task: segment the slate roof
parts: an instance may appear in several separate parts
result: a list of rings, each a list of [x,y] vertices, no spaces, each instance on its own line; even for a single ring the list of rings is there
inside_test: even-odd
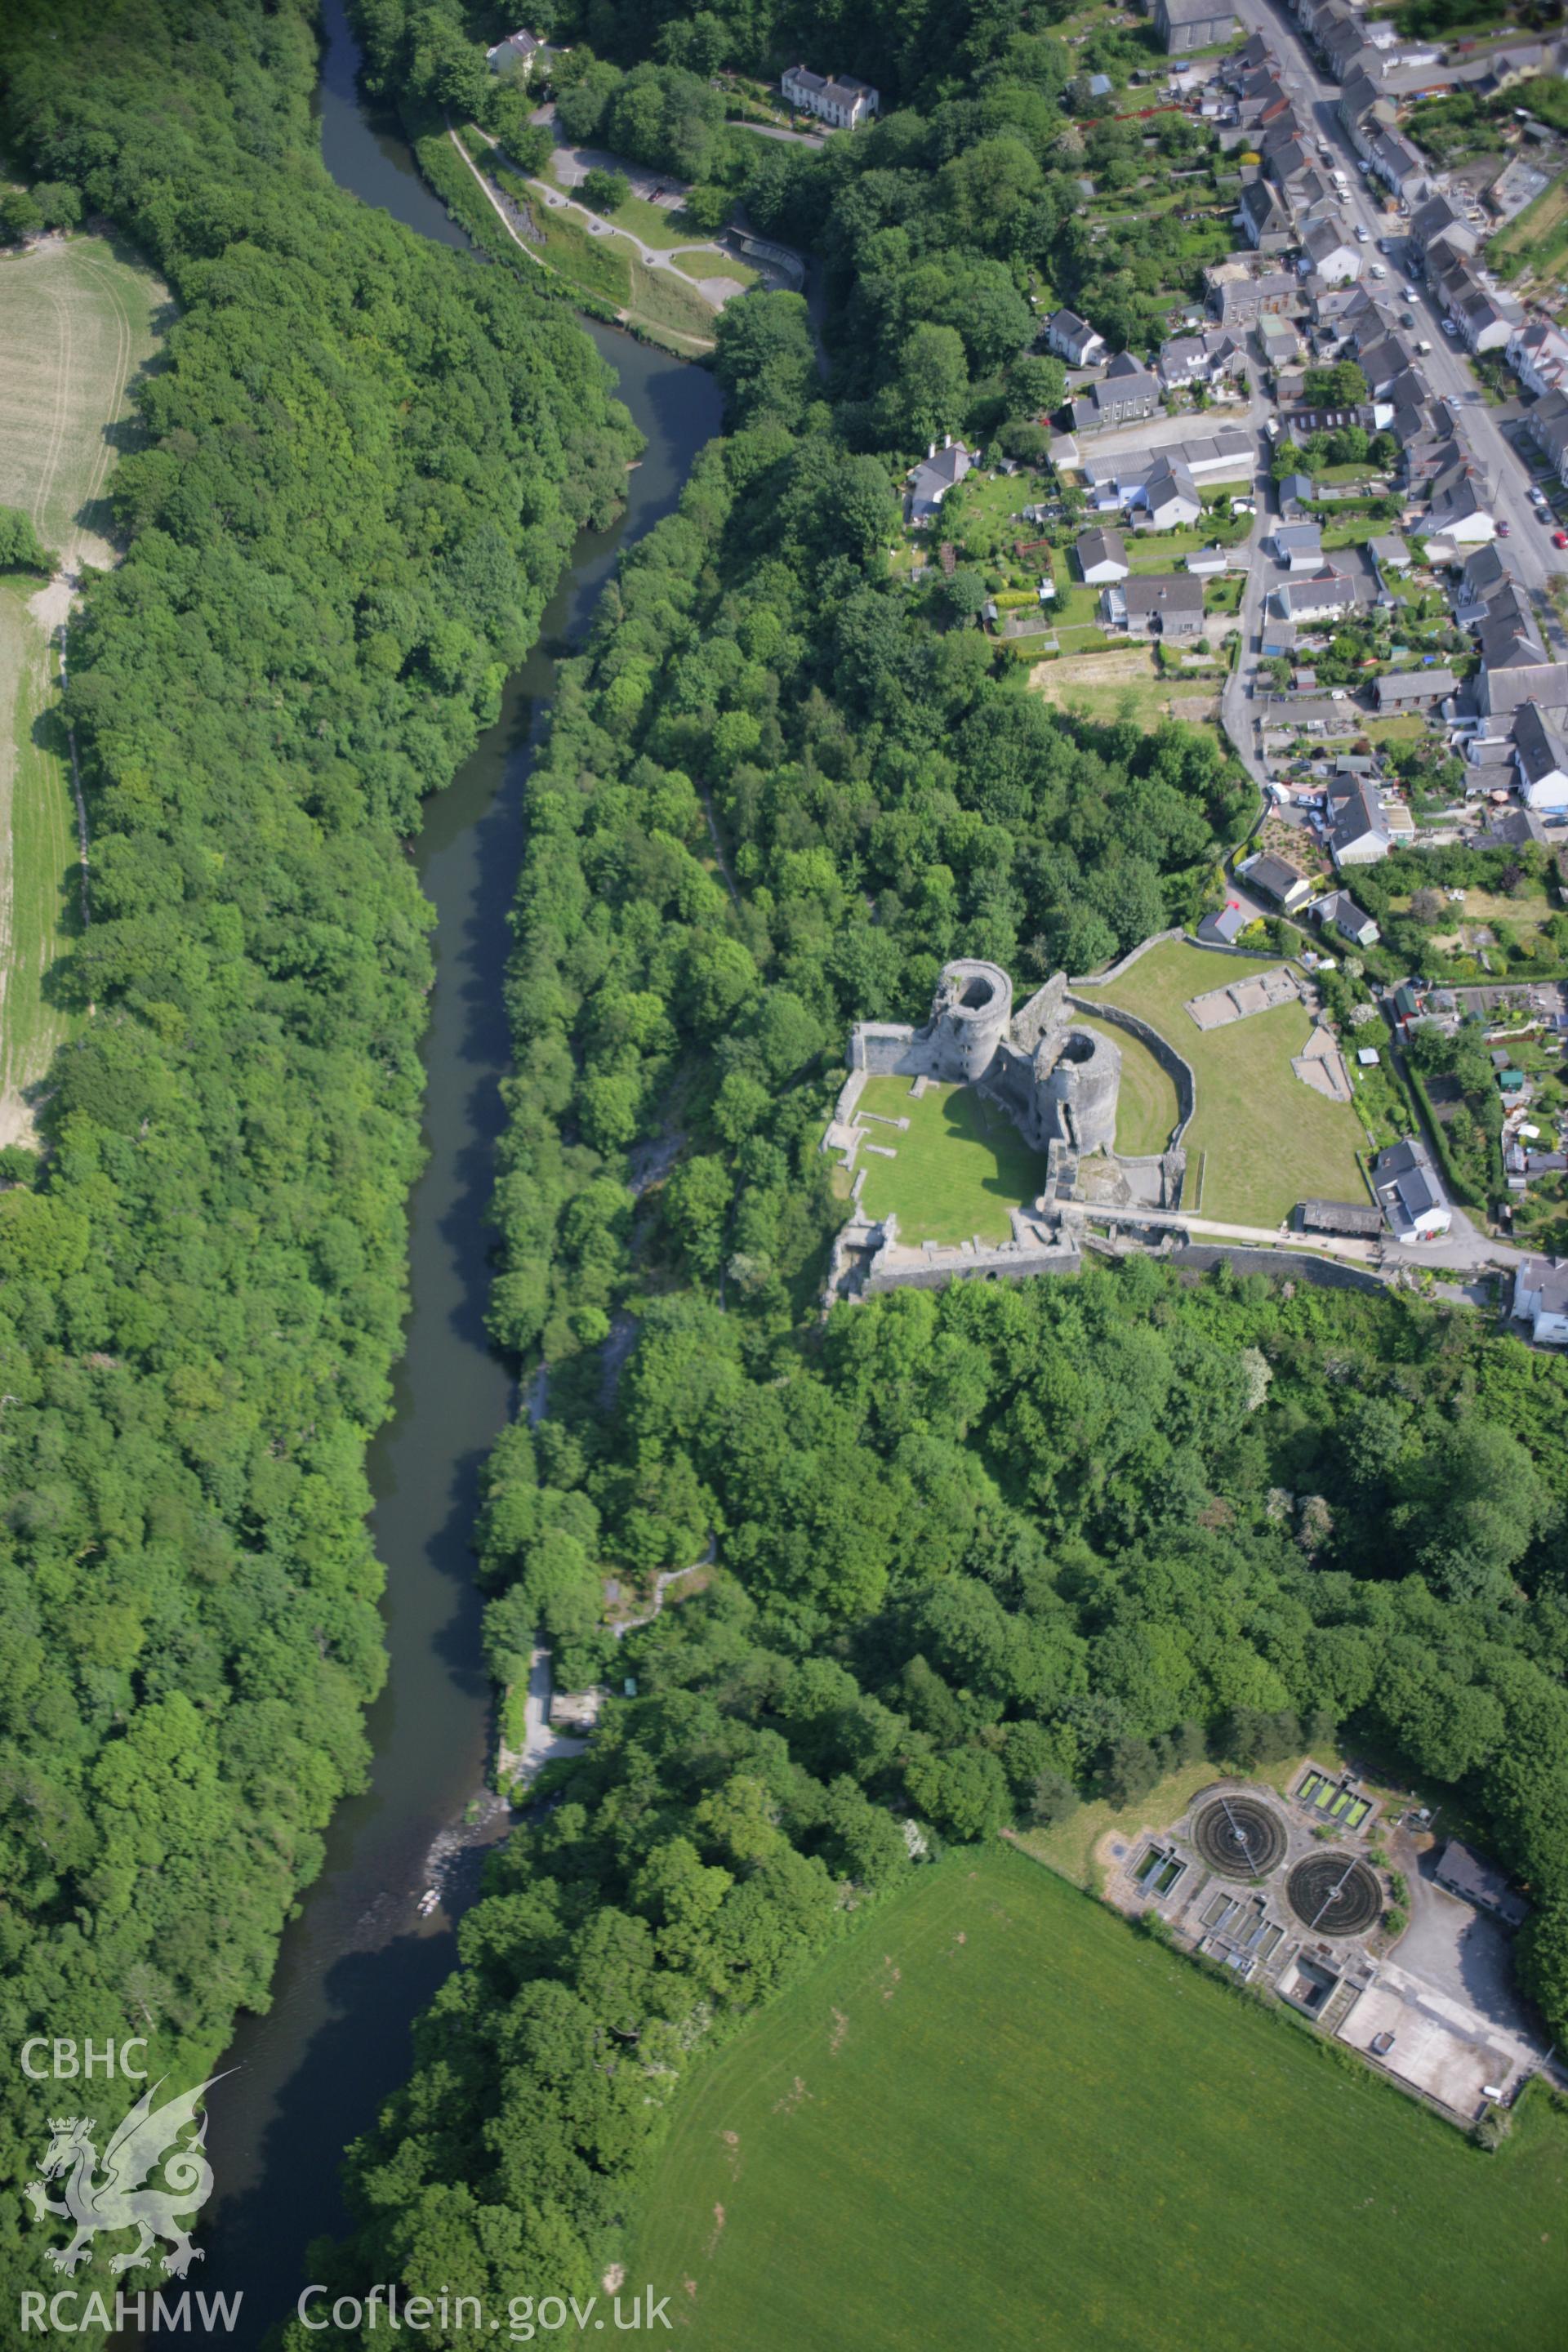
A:
[[[1086,575],[1089,570],[1109,560],[1127,569],[1128,562],[1125,543],[1120,532],[1111,528],[1088,530],[1079,538],[1075,547],[1080,568]]]
[[[1202,581],[1186,574],[1131,575],[1121,585],[1130,618],[1135,615],[1146,620],[1156,615],[1201,619],[1204,607],[1204,586]]]
[[[1330,846],[1336,856],[1373,836],[1386,845],[1390,837],[1374,792],[1366,781],[1356,777],[1344,786],[1336,786],[1331,796],[1334,820]]]
[[[1453,672],[1445,667],[1386,673],[1376,680],[1375,692],[1380,709],[1405,704],[1415,705],[1443,700],[1455,690],[1458,681]]]
[[[1511,1893],[1505,1873],[1458,1840],[1450,1840],[1437,1862],[1435,1874],[1439,1882],[1517,1925],[1528,1916],[1530,1906],[1522,1897]],[[1542,1297],[1549,1312],[1560,1313],[1568,1309],[1568,1271],[1552,1268],[1545,1261],[1531,1261],[1529,1288],[1539,1289],[1547,1285],[1551,1296]]]
[[[1330,571],[1310,579],[1283,583],[1277,591],[1287,617],[1320,611],[1349,611],[1356,605],[1357,598],[1353,583],[1344,575]]]
[[[1300,871],[1283,859],[1267,852],[1259,855],[1246,867],[1246,877],[1248,883],[1282,903],[1299,892],[1306,878]]]
[[[1386,1149],[1374,1163],[1373,1178],[1380,1198],[1390,1199],[1404,1212],[1405,1222],[1413,1227],[1430,1212],[1447,1206],[1437,1187],[1425,1146],[1414,1139],[1406,1139]]]
[[[1562,710],[1543,710],[1538,703],[1530,700],[1516,712],[1513,728],[1513,739],[1522,775],[1531,786],[1555,771],[1568,775],[1568,739],[1563,731],[1568,713]]]

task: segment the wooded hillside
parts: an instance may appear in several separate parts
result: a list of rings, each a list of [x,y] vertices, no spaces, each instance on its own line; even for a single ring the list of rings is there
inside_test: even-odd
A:
[[[130,236],[174,289],[179,314],[142,402],[142,438],[113,477],[126,560],[91,585],[71,635],[68,697],[89,803],[94,918],[68,980],[93,1017],[57,1066],[42,1117],[47,1156],[10,1155],[0,1199],[0,1571],[6,1668],[0,1685],[0,1916],[5,2034],[155,2032],[162,2063],[215,2056],[240,2004],[265,2005],[276,1937],[336,1799],[363,1776],[361,1714],[384,1673],[363,1450],[387,1409],[405,1297],[405,1193],[416,1168],[427,917],[402,842],[496,709],[580,524],[612,513],[636,438],[592,347],[569,316],[500,272],[423,242],[334,188],[320,163],[309,103],[317,65],[312,10],[237,0],[186,13],[136,0],[115,11],[21,1],[0,26],[5,148]]]

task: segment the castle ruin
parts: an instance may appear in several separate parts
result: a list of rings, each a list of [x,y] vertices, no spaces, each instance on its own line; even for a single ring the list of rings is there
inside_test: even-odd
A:
[[[840,1097],[828,1145],[854,1158],[855,1108],[867,1076],[890,1074],[931,1082],[972,1085],[1006,1114],[1028,1145],[1047,1157],[1047,1201],[1071,1198],[1082,1162],[1099,1157],[1108,1165],[1086,1179],[1097,1198],[1119,1190],[1112,1171],[1122,1171],[1127,1205],[1174,1206],[1185,1161],[1178,1143],[1150,1160],[1122,1160],[1115,1152],[1115,1132],[1121,1069],[1121,1050],[1112,1037],[1078,1017],[1066,974],[1055,974],[1015,1013],[1011,979],[1000,966],[982,960],[959,960],[942,968],[927,1024],[858,1023],[848,1043],[849,1078]],[[1095,1004],[1094,1018],[1152,1036],[1139,1022],[1114,1008]],[[1181,1062],[1175,1075],[1184,1126],[1191,1106],[1191,1075]],[[1163,1061],[1179,1062],[1163,1040],[1153,1040]]]
[[[1096,1002],[1090,1028],[1064,973],[1052,976],[1016,1013],[1010,977],[995,963],[965,958],[942,968],[926,1024],[858,1023],[847,1043],[848,1075],[823,1143],[852,1171],[868,1133],[857,1110],[868,1077],[907,1076],[916,1095],[927,1083],[969,1085],[1003,1112],[1047,1164],[1038,1197],[1014,1209],[1010,1242],[910,1248],[898,1243],[896,1218],[874,1223],[858,1213],[841,1236],[832,1295],[861,1295],[898,1283],[969,1272],[1020,1272],[1076,1267],[1078,1244],[1062,1224],[1060,1204],[1173,1211],[1180,1202],[1186,1161],[1179,1139],[1194,1109],[1194,1080],[1186,1062],[1135,1016]],[[1122,1051],[1106,1028],[1120,1025],[1142,1039],[1173,1074],[1180,1105],[1180,1120],[1163,1152],[1134,1159],[1114,1149]],[[854,1180],[857,1206],[864,1179],[863,1170]]]

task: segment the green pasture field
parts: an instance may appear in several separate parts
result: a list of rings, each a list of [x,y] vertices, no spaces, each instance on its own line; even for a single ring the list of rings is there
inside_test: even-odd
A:
[[[153,315],[167,296],[151,275],[121,260],[107,239],[81,236],[0,261],[0,503],[27,512],[46,546],[68,568],[113,562],[103,489],[115,452],[108,430],[128,413],[127,388],[153,349]],[[0,579],[0,1143],[30,1138],[28,1092],[42,1076],[69,1023],[49,993],[48,974],[80,927],[79,866],[66,741],[54,710],[58,660],[48,640],[69,604],[64,583],[16,573]]]
[[[1197,1111],[1184,1140],[1191,1159],[1205,1154],[1202,1216],[1258,1226],[1277,1226],[1305,1196],[1359,1201],[1366,1194],[1355,1155],[1366,1139],[1352,1108],[1328,1100],[1297,1078],[1289,1064],[1309,1040],[1311,1025],[1304,1007],[1293,1003],[1205,1033],[1184,1010],[1187,1000],[1242,976],[1278,967],[1279,958],[1225,958],[1184,942],[1169,942],[1151,950],[1104,991],[1082,990],[1086,1003],[1101,992],[1106,1000],[1141,1015],[1184,1055],[1195,1074]]]
[[[667,2295],[689,2352],[1428,2352],[1435,2346],[1555,2347],[1568,2288],[1568,2126],[1544,2105],[1528,2104],[1503,2154],[1489,2157],[1368,2071],[1342,2069],[1303,2031],[1258,2011],[1019,1853],[972,1848],[924,1871],[701,2068],[679,2102],[656,2177],[626,2252],[626,2277]]]
[[[909,1130],[876,1126],[870,1139],[897,1152],[891,1160],[861,1148],[857,1166],[867,1171],[861,1205],[873,1220],[896,1212],[900,1244],[962,1243],[977,1235],[989,1242],[1004,1242],[1011,1236],[1010,1210],[1036,1198],[1045,1176],[1045,1159],[1029,1150],[1009,1119],[966,1086],[928,1086],[919,1100],[910,1096],[905,1076],[872,1076],[860,1097],[860,1110],[887,1118],[910,1117]]]

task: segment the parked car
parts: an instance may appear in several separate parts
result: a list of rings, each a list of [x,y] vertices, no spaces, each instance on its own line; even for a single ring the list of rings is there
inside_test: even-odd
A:
[[[1358,242],[1364,243],[1369,241],[1369,232],[1364,225],[1358,223],[1355,228],[1355,236]]]
[[[1505,519],[1498,521],[1496,526],[1497,537],[1506,540],[1510,534],[1510,525]]]
[[[1552,535],[1552,544],[1556,547],[1562,549],[1568,549],[1568,532],[1557,529]]]
[[[1458,330],[1454,321],[1449,319],[1444,319],[1441,322],[1441,329],[1443,333],[1449,338],[1457,337]]]

